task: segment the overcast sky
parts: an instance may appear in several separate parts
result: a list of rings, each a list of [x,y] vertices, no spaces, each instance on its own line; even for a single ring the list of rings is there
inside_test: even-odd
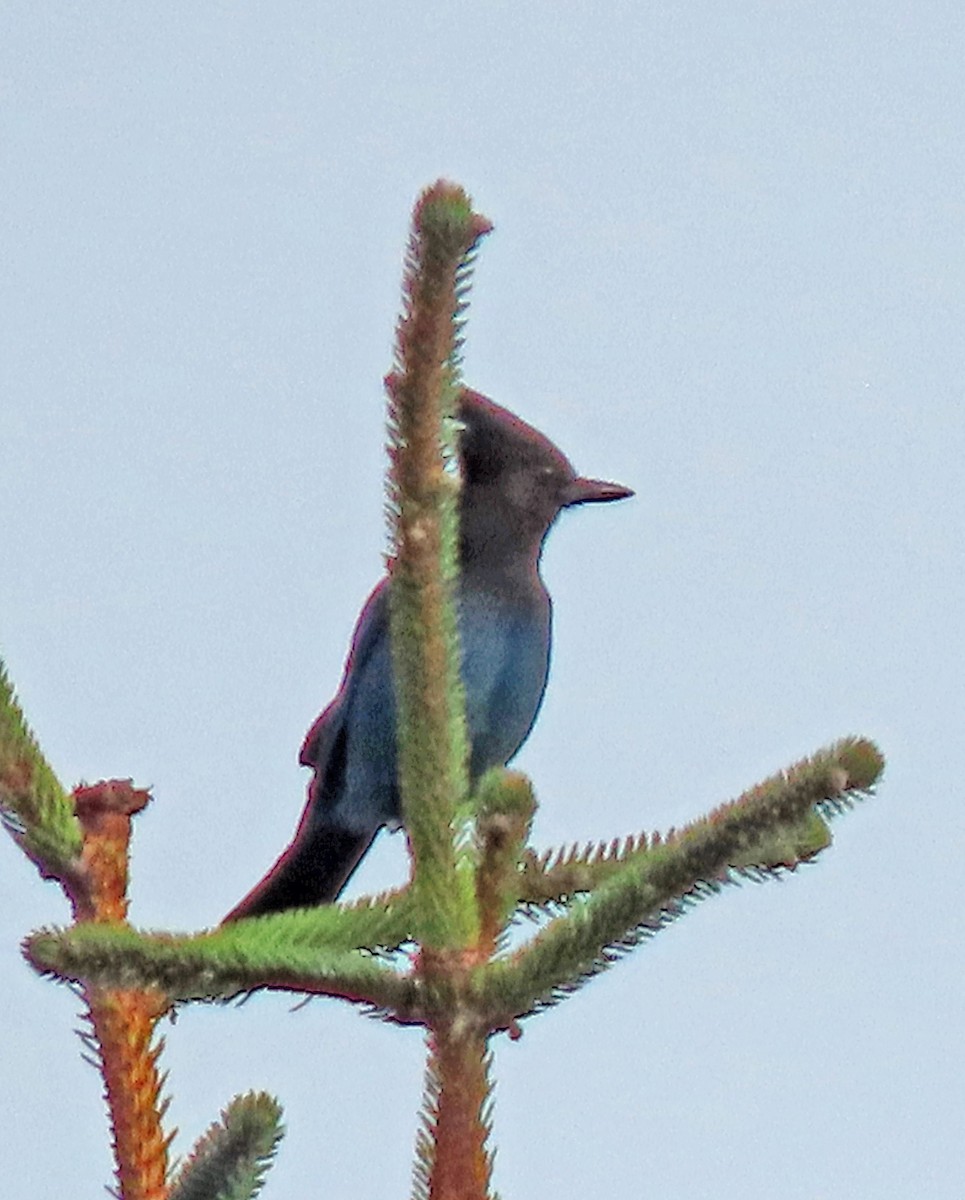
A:
[[[497,227],[478,259],[465,378],[551,435],[582,471],[631,484],[636,500],[564,514],[543,560],[556,611],[554,662],[544,713],[517,762],[538,787],[538,846],[678,825],[845,733],[876,737],[890,762],[878,796],[835,824],[836,845],[785,882],[727,890],[497,1050],[497,1185],[506,1198],[688,1196],[692,1200],[961,1200],[965,1172],[962,745],[965,294],[963,239],[965,10],[960,3],[527,3],[8,3],[0,11],[3,191],[0,201],[0,648],[46,754],[65,783],[128,775],[157,797],[136,828],[131,919],[148,928],[198,929],[216,922],[257,879],[291,836],[307,782],[295,759],[305,730],[335,689],[356,613],[383,562],[383,375],[389,366],[408,216],[419,189],[443,174],[462,183]],[[264,1197],[372,1199],[407,1195],[424,1057],[419,1031],[383,1027],[332,1001],[299,1008],[278,995],[181,1011],[165,1055],[182,1153],[237,1091],[267,1088],[284,1102],[288,1134]],[[25,967],[17,943],[31,928],[66,920],[66,904],[9,842],[0,846],[0,1142],[11,1197],[99,1196],[111,1170],[98,1076],[80,1060],[74,996]],[[402,838],[385,838],[352,885],[355,894],[404,876]]]

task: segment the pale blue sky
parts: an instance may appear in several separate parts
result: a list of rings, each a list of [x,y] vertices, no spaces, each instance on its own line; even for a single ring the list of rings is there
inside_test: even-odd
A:
[[[334,690],[357,609],[382,568],[382,375],[389,366],[408,213],[419,189],[442,174],[462,182],[497,227],[478,260],[465,378],[553,436],[581,470],[633,485],[635,502],[567,514],[551,538],[544,569],[556,603],[555,660],[543,716],[518,761],[539,789],[539,845],[677,825],[840,735],[873,735],[890,758],[880,796],[837,824],[834,848],[784,884],[730,889],[497,1051],[497,1184],[506,1198],[687,1196],[694,1200],[961,1200],[963,1153],[962,621],[965,413],[964,11],[959,3],[508,3],[399,5],[10,3],[0,13],[2,344],[0,348],[0,647],[45,750],[64,782],[129,775],[157,796],[136,830],[132,919],[146,926],[189,929],[211,924],[240,898],[289,838],[304,795],[296,754],[305,729]],[[289,1132],[264,1197],[369,1199],[407,1195],[423,1055],[418,1032],[387,1029],[337,1005],[258,996],[241,1008],[188,1008],[168,1034],[173,1116],[183,1152],[236,1091],[264,1087],[283,1100]],[[81,1062],[71,993],[35,978],[18,957],[19,938],[67,911],[11,844],[0,844],[0,1127],[10,1196],[98,1195],[111,1170],[97,1076]],[[355,890],[401,876],[400,838],[373,853]]]

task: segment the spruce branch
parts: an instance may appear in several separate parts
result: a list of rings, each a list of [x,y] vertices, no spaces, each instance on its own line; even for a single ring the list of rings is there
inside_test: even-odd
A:
[[[632,856],[614,873],[610,872],[590,893],[576,897],[568,909],[513,955],[480,969],[476,978],[479,1000],[492,1028],[510,1028],[514,1020],[559,1001],[694,903],[740,877],[763,878],[810,858],[829,841],[823,819],[842,811],[870,792],[884,765],[876,746],[866,740],[846,739],[764,782],[662,843]]]
[[[424,191],[415,207],[403,283],[403,311],[397,329],[395,370],[386,380],[389,402],[389,510],[393,514],[390,608],[394,684],[398,717],[399,784],[410,845],[416,867],[413,883],[421,942],[428,948],[446,949],[466,945],[474,935],[475,918],[471,880],[456,860],[465,857],[465,847],[454,844],[455,811],[468,791],[468,744],[453,591],[458,578],[458,484],[453,416],[458,389],[459,323],[466,304],[473,250],[490,225],[473,211],[468,196],[457,186],[441,181]]]
[[[640,861],[648,854],[664,845],[672,845],[678,840],[679,831],[672,829],[665,835],[641,833],[604,842],[575,845],[546,851],[539,855],[529,849],[523,859],[519,897],[524,913],[536,916],[540,910],[553,911],[563,906],[577,894],[587,892],[619,874],[631,862]],[[805,817],[801,824],[774,829],[760,845],[749,841],[746,851],[749,862],[739,869],[749,875],[756,865],[765,864],[790,866],[813,857],[831,843],[830,830],[816,810]]]
[[[417,1144],[415,1191],[437,1200],[484,1200],[489,1194],[488,1128],[482,1117],[489,1093],[485,1034],[463,1002],[470,969],[480,955],[488,957],[481,930],[480,900],[488,897],[476,887],[479,855],[468,794],[469,749],[454,598],[459,572],[458,484],[454,416],[457,393],[462,320],[468,295],[473,251],[490,224],[473,212],[467,195],[460,189],[441,181],[425,192],[416,205],[404,283],[404,308],[397,335],[396,369],[387,381],[391,433],[389,499],[395,517],[390,602],[400,792],[414,865],[412,891],[421,948],[415,973],[432,999],[427,1006],[430,1048],[425,1124]]]
[[[157,1022],[170,1006],[163,995],[142,990],[103,988],[88,984],[83,990],[87,1006],[85,1018],[88,1028],[80,1031],[90,1059],[101,1071],[110,1119],[118,1196],[125,1200],[165,1200],[168,1151],[175,1132],[165,1133],[163,1121],[169,1102],[161,1096],[165,1078],[158,1065],[165,1039],[156,1037]]]
[[[282,1109],[278,1101],[265,1093],[252,1092],[235,1098],[223,1112],[221,1121],[213,1123],[195,1146],[171,1187],[168,1200],[254,1200],[262,1188],[266,1173],[275,1156],[284,1131],[281,1121]]]
[[[157,1022],[170,1006],[164,994],[153,988],[113,988],[85,982],[80,991],[87,1006],[81,1035],[91,1059],[101,1072],[110,1117],[118,1194],[124,1200],[165,1200],[170,1134],[165,1133],[163,1119],[168,1104],[161,1097],[164,1078],[158,1066],[164,1040],[156,1037]],[[70,799],[83,842],[79,854],[60,877],[72,905],[78,931],[103,929],[126,920],[129,852],[132,818],[147,805],[150,795],[127,780],[113,780],[76,788]]]
[[[527,850],[522,862],[519,898],[526,908],[551,910],[582,892],[587,892],[616,875],[629,863],[640,859],[654,849],[677,841],[682,831],[671,830],[666,834],[644,832],[580,846],[575,844],[542,852]],[[782,846],[780,828],[770,831],[769,843],[754,850],[751,842],[746,849],[750,859],[759,856],[761,864],[791,865],[795,861],[812,857],[831,842],[827,827],[812,816],[785,834],[791,841]],[[830,751],[840,755],[850,778],[860,781],[877,778],[884,762],[872,742],[854,738],[841,741]],[[851,804],[847,792],[837,799],[820,802],[822,812],[832,817]],[[860,782],[854,786],[859,795],[868,790]],[[745,805],[751,792],[733,804]],[[748,862],[744,868],[749,872],[756,863]],[[717,812],[724,813],[728,806]]]
[[[386,892],[380,895],[362,898],[350,904],[328,904],[267,914],[220,926],[214,933],[199,936],[217,937],[220,943],[230,945],[236,940],[243,945],[266,947],[268,954],[280,955],[286,945],[298,951],[314,949],[321,952],[367,949],[373,951],[392,951],[414,940],[414,920],[411,890],[406,888]]]
[[[480,781],[474,798],[477,851],[476,889],[480,923],[477,956],[482,962],[491,958],[499,948],[505,931],[519,902],[521,880],[520,865],[535,813],[536,801],[530,781],[520,773],[492,768]]]
[[[35,864],[43,877],[63,879],[71,876],[81,849],[82,835],[69,797],[44,757],[18,703],[4,664],[0,659],[0,818],[24,852]]]
[[[70,898],[77,922],[126,922],[128,910],[128,868],[132,818],[144,809],[151,800],[147,790],[135,788],[131,780],[105,780],[92,785],[77,786],[72,793],[73,808],[83,834],[83,844],[79,861],[62,882]]]
[[[72,982],[90,981],[110,987],[156,989],[177,1000],[226,999],[254,989],[287,990],[312,995],[337,996],[390,1016],[404,1024],[418,1020],[423,1007],[417,982],[392,970],[370,951],[334,949],[294,944],[284,935],[284,921],[265,918],[245,924],[259,926],[255,937],[237,935],[234,927],[194,936],[143,933],[124,925],[83,925],[61,930],[47,929],[32,934],[24,943],[24,955],[37,970]]]
[[[575,844],[545,851],[541,854],[528,849],[522,861],[519,899],[525,906],[546,907],[565,902],[577,893],[586,892],[618,873],[627,863],[648,853],[654,837],[644,832],[605,842],[589,843],[582,846]],[[661,844],[658,835],[655,844]]]
[[[487,1048],[486,1036],[471,1021],[455,1018],[429,1034],[425,1095],[417,1138],[412,1200],[489,1200],[493,1158],[489,1145],[492,1113],[491,1054]]]

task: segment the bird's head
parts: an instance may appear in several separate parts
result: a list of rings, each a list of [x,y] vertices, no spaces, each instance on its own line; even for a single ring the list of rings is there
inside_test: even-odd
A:
[[[579,476],[568,459],[545,435],[481,394],[465,388],[458,403],[458,417],[461,425],[459,453],[463,483],[462,502],[463,559],[470,560],[488,548],[502,554],[513,547],[535,559],[546,535],[561,510],[578,504],[614,501],[634,495],[630,489],[616,483]]]

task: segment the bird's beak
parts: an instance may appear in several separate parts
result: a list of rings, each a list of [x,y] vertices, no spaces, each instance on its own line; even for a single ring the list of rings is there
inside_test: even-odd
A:
[[[630,489],[617,483],[581,477],[576,477],[569,482],[563,492],[562,506],[566,507],[594,502],[608,502],[631,497],[635,493]]]

